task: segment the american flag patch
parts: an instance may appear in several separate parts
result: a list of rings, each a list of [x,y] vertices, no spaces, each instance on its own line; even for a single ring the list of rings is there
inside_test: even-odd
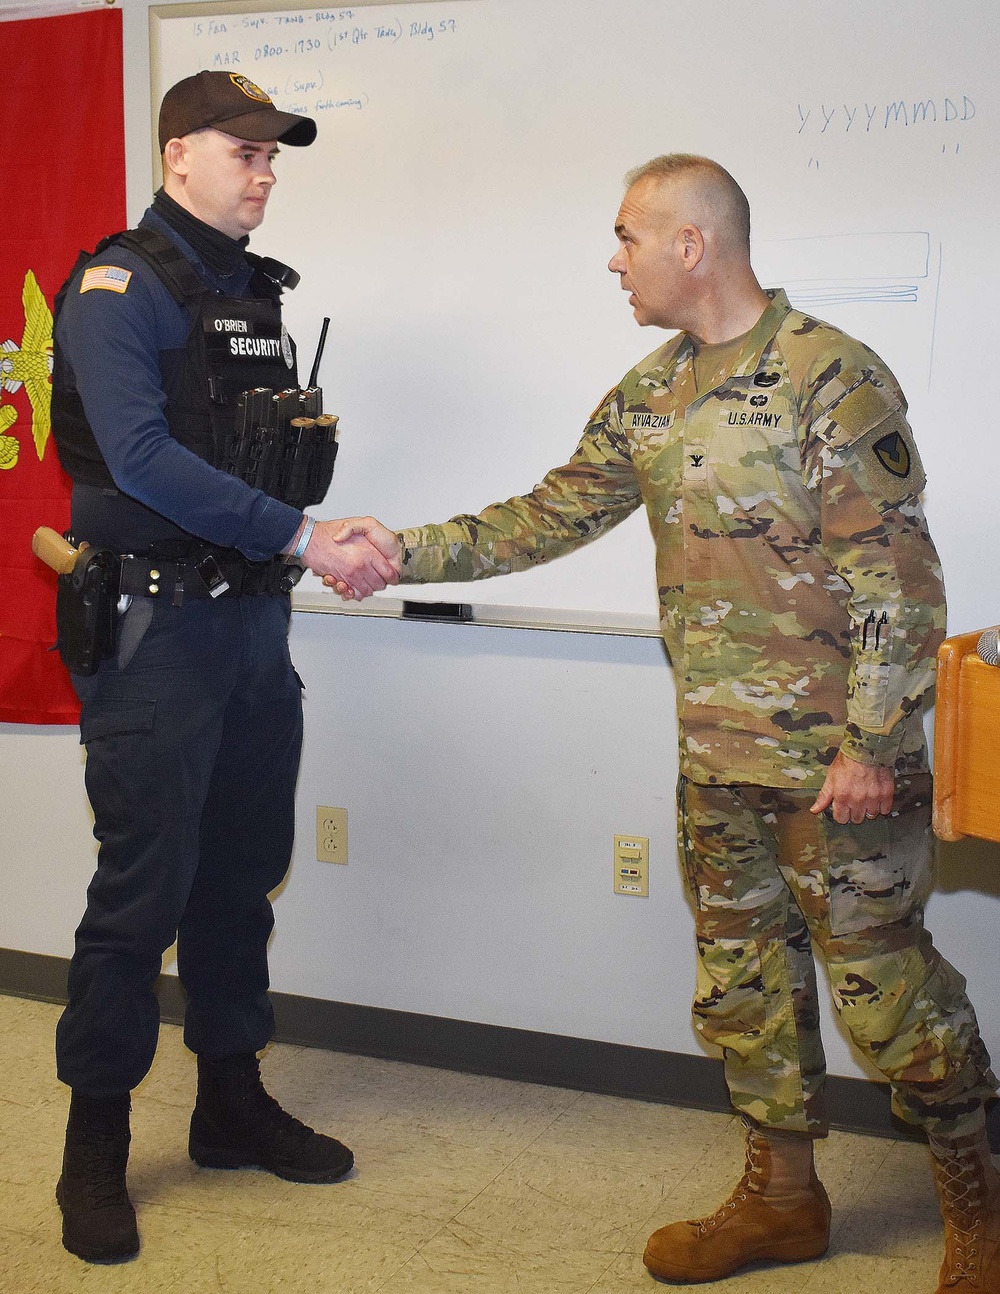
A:
[[[132,276],[132,272],[113,266],[95,266],[87,269],[82,278],[80,289],[81,294],[93,289],[104,289],[124,293]]]

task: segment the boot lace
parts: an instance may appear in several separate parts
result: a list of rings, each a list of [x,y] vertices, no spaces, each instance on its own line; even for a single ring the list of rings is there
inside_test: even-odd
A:
[[[947,1234],[946,1259],[948,1263],[948,1273],[943,1283],[954,1285],[965,1279],[974,1287],[978,1286],[979,1259],[981,1250],[981,1233],[983,1222],[983,1182],[977,1161],[966,1156],[948,1156],[936,1161],[936,1170]]]
[[[766,1173],[764,1162],[764,1144],[752,1128],[747,1135],[745,1172],[728,1198],[712,1215],[696,1220],[700,1235],[704,1235],[718,1227],[735,1213],[740,1204],[747,1201],[750,1193],[758,1194]]]
[[[269,1142],[280,1141],[289,1146],[302,1146],[317,1135],[312,1129],[290,1114],[265,1089],[257,1070],[237,1075],[236,1109],[240,1120],[260,1138]]]
[[[94,1209],[112,1208],[130,1205],[125,1185],[125,1161],[117,1144],[117,1138],[110,1133],[92,1131],[80,1147],[79,1176],[86,1186],[87,1199]]]
[[[314,1130],[283,1109],[277,1100],[261,1087],[253,1103],[252,1117],[257,1120],[260,1131],[264,1137],[280,1139],[285,1142],[297,1145],[305,1144],[317,1135]]]

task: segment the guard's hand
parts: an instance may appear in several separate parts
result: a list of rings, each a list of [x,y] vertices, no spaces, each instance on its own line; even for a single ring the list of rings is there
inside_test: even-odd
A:
[[[352,517],[330,523],[334,528],[331,533],[335,540],[342,543],[351,541],[361,537],[375,548],[391,567],[392,575],[386,582],[393,584],[398,582],[401,570],[400,544],[396,534],[372,517]],[[324,574],[323,584],[331,588],[345,600],[351,600],[357,596],[357,591],[353,586],[348,576],[334,572]]]
[[[815,802],[809,809],[815,815],[830,809],[835,820],[840,823],[859,823],[891,812],[895,788],[893,768],[863,764],[838,751]]]
[[[318,521],[302,559],[304,565],[323,577],[328,586],[336,586],[344,600],[360,600],[398,581],[400,570],[398,541],[395,536],[372,518],[353,518],[346,521]],[[384,538],[391,536],[391,546]]]

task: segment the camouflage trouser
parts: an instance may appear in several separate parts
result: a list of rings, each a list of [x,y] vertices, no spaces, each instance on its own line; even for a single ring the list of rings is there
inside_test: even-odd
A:
[[[743,785],[711,787],[680,780],[678,799],[682,862],[696,912],[698,971],[693,1013],[700,1035],[724,1049],[727,1082],[735,1108],[762,1125],[821,1136],[826,1130],[821,1091],[826,1068],[819,1028],[813,944],[824,956],[838,1012],[857,1046],[891,1082],[896,1114],[938,1136],[960,1135],[977,1124],[982,1104],[997,1088],[962,976],[938,953],[923,925],[923,907],[931,889],[930,778],[927,774],[898,778],[893,814],[852,826],[808,812],[816,793]]]

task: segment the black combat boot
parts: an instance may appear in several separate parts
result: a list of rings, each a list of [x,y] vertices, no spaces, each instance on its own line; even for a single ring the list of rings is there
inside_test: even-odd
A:
[[[215,1059],[199,1056],[197,1101],[190,1124],[189,1155],[202,1167],[233,1169],[259,1166],[286,1180],[310,1183],[333,1183],[352,1169],[354,1154],[336,1139],[317,1133],[283,1110],[262,1086],[257,1055],[250,1053]]]
[[[112,1262],[130,1258],[139,1251],[139,1240],[135,1212],[127,1194],[126,1171],[130,1140],[130,1098],[128,1094],[104,1099],[88,1097],[74,1090],[71,1100],[62,1170],[56,1189],[56,1197],[63,1214],[62,1239],[68,1251],[89,1262]]]

